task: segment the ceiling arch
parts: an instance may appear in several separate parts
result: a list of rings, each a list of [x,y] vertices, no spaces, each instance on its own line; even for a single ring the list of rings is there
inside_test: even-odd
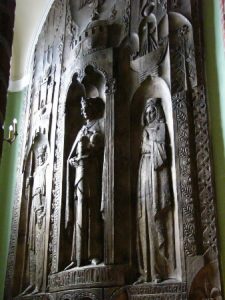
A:
[[[30,76],[31,70],[33,53],[36,45],[39,34],[45,21],[52,4],[55,0],[18,0],[16,4],[14,34],[12,50],[11,68],[10,75],[10,79],[9,90],[13,91],[20,90],[28,84]]]

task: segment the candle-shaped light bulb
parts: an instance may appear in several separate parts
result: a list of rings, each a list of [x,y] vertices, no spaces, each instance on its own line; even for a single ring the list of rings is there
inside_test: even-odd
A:
[[[17,134],[17,120],[15,117],[13,120],[13,126],[14,134]]]
[[[9,127],[9,140],[12,140],[13,138],[13,127],[11,124]]]

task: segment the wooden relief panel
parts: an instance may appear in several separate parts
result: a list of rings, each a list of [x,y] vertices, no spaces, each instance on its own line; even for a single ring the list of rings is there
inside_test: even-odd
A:
[[[199,1],[139,0],[69,1],[55,0],[39,38],[34,56],[33,80],[24,111],[24,138],[21,142],[21,161],[18,170],[18,181],[12,225],[12,232],[5,292],[5,299],[203,299],[209,297],[222,300],[218,258],[214,196],[209,144],[207,111],[202,64],[202,54],[199,16],[201,12]]]

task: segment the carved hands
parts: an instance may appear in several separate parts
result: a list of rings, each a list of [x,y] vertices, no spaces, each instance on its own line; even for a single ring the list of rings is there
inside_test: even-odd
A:
[[[79,164],[79,160],[87,158],[93,155],[97,152],[104,147],[104,137],[101,133],[94,131],[91,136],[86,135],[82,135],[82,136],[79,141],[78,140],[77,147],[76,156],[69,159],[69,164],[73,167],[77,167]]]

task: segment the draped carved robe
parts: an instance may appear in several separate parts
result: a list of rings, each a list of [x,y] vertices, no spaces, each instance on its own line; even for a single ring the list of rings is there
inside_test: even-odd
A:
[[[73,223],[73,235],[71,259],[78,267],[89,263],[92,259],[96,258],[101,261],[103,258],[103,222],[101,212],[102,186],[102,174],[104,150],[104,127],[102,119],[92,120],[89,124],[83,126],[79,132],[76,138],[69,156],[67,166],[67,196],[66,219],[66,224]],[[71,192],[71,187],[73,191]]]
[[[167,157],[165,141],[165,123],[161,122],[154,122],[149,125],[144,127],[142,139],[141,154],[139,165],[138,181],[137,226],[137,247],[138,253],[139,271],[143,281],[151,281],[167,279],[169,275],[169,265],[171,260],[173,260],[174,250],[173,246],[169,246],[169,241],[172,237],[171,235],[173,224],[171,210],[172,204],[169,180],[169,170],[167,164]]]

